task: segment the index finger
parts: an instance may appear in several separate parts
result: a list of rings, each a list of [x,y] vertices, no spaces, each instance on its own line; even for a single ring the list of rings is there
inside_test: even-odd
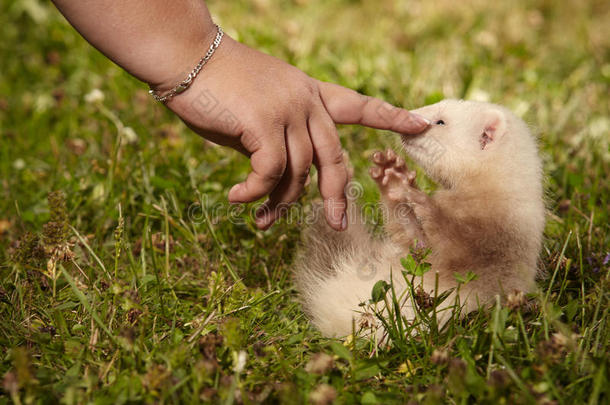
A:
[[[382,100],[372,97],[363,95],[353,90],[335,84],[318,81],[319,93],[326,109],[335,123],[344,124],[355,124],[407,134],[418,134],[427,128],[430,123],[427,119],[409,111],[394,106]]]

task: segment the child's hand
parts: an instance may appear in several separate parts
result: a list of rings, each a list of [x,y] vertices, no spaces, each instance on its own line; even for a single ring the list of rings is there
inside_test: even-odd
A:
[[[225,36],[220,47],[187,91],[168,102],[168,106],[194,131],[213,142],[231,147],[250,157],[252,170],[245,181],[234,186],[229,193],[230,202],[251,202],[269,196],[263,208],[257,212],[256,224],[260,228],[266,229],[279,217],[281,205],[295,202],[301,193],[312,163],[317,166],[319,178],[319,186],[324,202],[327,221],[336,230],[345,229],[347,224],[345,219],[346,199],[344,191],[347,181],[347,170],[342,159],[342,149],[334,123],[357,124],[409,134],[419,133],[429,125],[425,119],[371,97],[367,97],[337,85],[317,81],[296,68],[280,60],[252,49]],[[166,88],[171,88],[175,83],[168,83]]]

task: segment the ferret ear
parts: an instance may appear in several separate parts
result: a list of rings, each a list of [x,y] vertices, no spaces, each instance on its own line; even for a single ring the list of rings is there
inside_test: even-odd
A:
[[[479,143],[480,141],[481,150],[485,150],[488,146],[488,144],[495,142],[503,136],[506,130],[506,123],[504,115],[502,112],[496,110],[492,110],[485,113],[483,123],[484,123],[483,130],[480,136]]]

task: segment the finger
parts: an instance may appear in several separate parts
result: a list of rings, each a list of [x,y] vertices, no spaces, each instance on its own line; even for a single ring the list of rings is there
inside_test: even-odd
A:
[[[331,227],[337,230],[344,230],[347,226],[345,212],[347,205],[345,194],[345,189],[348,174],[343,159],[342,149],[334,123],[321,104],[314,112],[308,121],[309,131],[313,146],[314,154],[314,161],[318,169],[318,177],[320,192],[324,200],[324,204],[327,221]]]
[[[426,129],[431,122],[427,119],[409,111],[399,108],[379,99],[360,94],[352,90],[335,84],[318,81],[318,88],[325,107],[335,123],[346,124],[357,124],[407,134],[417,134]]]
[[[270,195],[270,198],[257,210],[256,217],[256,223],[259,228],[266,229],[276,220],[285,213],[291,203],[297,201],[309,176],[309,169],[312,163],[313,157],[313,149],[307,128],[304,124],[300,127],[292,126],[288,127],[286,131],[287,166],[283,178]]]
[[[286,151],[283,134],[280,129],[274,132],[270,131],[266,133],[263,131],[259,134],[255,134],[251,132],[247,132],[242,135],[241,140],[243,147],[250,153],[251,165],[252,170],[248,175],[245,181],[232,187],[228,197],[230,202],[235,203],[242,203],[255,201],[272,192],[282,178],[286,165]]]

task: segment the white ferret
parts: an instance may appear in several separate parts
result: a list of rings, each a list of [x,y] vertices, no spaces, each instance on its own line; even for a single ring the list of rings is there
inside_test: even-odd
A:
[[[295,264],[295,279],[305,311],[315,326],[326,336],[344,336],[350,334],[362,315],[364,309],[360,304],[370,299],[373,286],[378,280],[392,281],[399,296],[407,290],[400,261],[412,250],[416,241],[431,250],[425,261],[432,265],[420,280],[424,291],[429,294],[434,290],[437,276],[439,293],[457,287],[456,274],[475,273],[477,277],[452,293],[453,299],[458,290],[463,312],[468,312],[494,299],[496,295],[504,296],[516,290],[528,292],[535,288],[535,279],[545,220],[541,162],[538,155],[536,142],[524,122],[503,107],[489,103],[455,100],[446,100],[414,111],[430,120],[433,124],[422,134],[401,136],[405,151],[440,187],[434,194],[429,195],[418,189],[414,182],[415,173],[407,169],[404,160],[391,151],[374,153],[370,174],[379,186],[384,206],[386,236],[374,238],[361,220],[354,221],[354,213],[359,209],[352,204],[348,209],[352,221],[345,232],[335,232],[321,219],[305,230]],[[406,301],[401,312],[408,318],[414,316],[413,306]]]

